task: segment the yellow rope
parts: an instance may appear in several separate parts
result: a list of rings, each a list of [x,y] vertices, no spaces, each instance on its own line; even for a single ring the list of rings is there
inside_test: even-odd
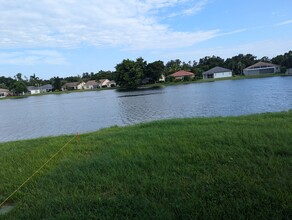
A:
[[[50,158],[38,169],[28,178],[13,192],[0,204],[0,208],[16,193],[30,180],[47,164],[56,156],[72,141],[75,137],[75,136],[71,139],[62,147]]]

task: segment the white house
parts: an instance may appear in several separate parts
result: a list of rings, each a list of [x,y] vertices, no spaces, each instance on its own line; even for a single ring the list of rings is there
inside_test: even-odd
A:
[[[219,78],[232,77],[232,70],[220,67],[216,66],[218,67],[215,67],[205,72],[203,72],[203,79],[207,79],[212,78],[216,79]]]
[[[89,80],[91,81],[86,82],[84,86],[84,89],[88,90],[97,88],[98,87],[98,83],[94,80]]]
[[[40,87],[30,86],[27,87],[28,93],[33,94],[40,94],[41,92],[41,91]]]
[[[243,70],[244,75],[255,75],[264,74],[279,73],[280,71],[280,66],[274,64],[262,62],[259,62],[255,64],[248,67]]]
[[[288,75],[292,75],[292,68],[290,68],[286,70],[286,74]]]
[[[84,89],[85,83],[86,82],[82,82],[77,85],[77,89],[80,90]]]
[[[166,75],[162,74],[158,81],[161,82],[165,82],[165,76]]]
[[[47,84],[39,87],[41,93],[52,92],[53,88],[54,87],[50,84]]]
[[[11,93],[10,92],[8,89],[4,89],[0,88],[0,98],[2,98],[7,96]]]

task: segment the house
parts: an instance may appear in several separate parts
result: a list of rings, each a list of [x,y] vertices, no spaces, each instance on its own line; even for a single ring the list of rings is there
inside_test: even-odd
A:
[[[82,82],[77,85],[77,89],[80,90],[84,89],[85,83],[86,82]]]
[[[8,89],[4,89],[0,88],[0,98],[7,97],[5,96],[11,95],[10,91]]]
[[[92,89],[96,89],[98,87],[98,83],[94,80],[91,80],[87,82],[84,84],[84,89],[88,90]]]
[[[83,87],[81,83],[77,82],[70,82],[68,83],[67,83],[62,86],[62,87],[63,92],[65,90],[72,90],[83,89]]]
[[[101,88],[110,87],[115,87],[116,86],[116,82],[113,80],[109,81],[111,80],[106,79],[102,79],[100,80],[99,81],[99,85],[97,85]]]
[[[290,68],[286,70],[286,74],[288,75],[292,75],[292,68]]]
[[[205,72],[203,72],[203,79],[207,79],[212,78],[216,79],[219,78],[232,77],[232,70],[224,68],[217,66]]]
[[[41,93],[50,92],[54,91],[53,90],[53,86],[51,84],[47,84],[39,87]]]
[[[161,82],[165,82],[165,76],[166,75],[162,74],[158,81]]]
[[[244,75],[255,75],[264,74],[279,73],[280,71],[280,66],[274,64],[263,62],[259,62],[255,64],[248,67],[243,70]]]
[[[40,94],[41,92],[40,87],[30,86],[28,86],[27,89],[28,93],[33,95],[34,94]]]
[[[184,80],[185,77],[188,77],[192,79],[196,76],[195,75],[194,73],[182,70],[179,71],[174,73],[168,76],[174,77],[175,80]]]

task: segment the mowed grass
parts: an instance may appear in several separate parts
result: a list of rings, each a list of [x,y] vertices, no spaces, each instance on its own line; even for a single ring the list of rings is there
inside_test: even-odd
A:
[[[292,111],[288,112],[259,114],[250,116],[182,119],[159,121],[127,127],[114,127],[87,134],[80,135],[80,143],[75,139],[54,159],[7,202],[15,206],[13,210],[5,215],[0,215],[0,219],[292,219]],[[62,136],[15,142],[0,143],[0,203],[73,136]]]

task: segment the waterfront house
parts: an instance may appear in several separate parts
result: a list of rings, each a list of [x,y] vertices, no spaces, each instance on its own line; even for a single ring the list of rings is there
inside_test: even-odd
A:
[[[292,68],[290,68],[286,70],[286,74],[288,75],[292,75]]]
[[[174,73],[170,75],[170,77],[174,77],[175,80],[184,80],[185,77],[188,77],[192,79],[196,76],[195,75],[194,73],[182,70],[179,71]]]
[[[158,81],[161,82],[165,82],[165,76],[166,75],[162,74]]]
[[[40,87],[30,86],[28,86],[27,89],[28,93],[33,95],[34,94],[40,94],[41,92]]]
[[[98,87],[102,88],[111,87],[115,87],[116,86],[116,82],[113,80],[109,81],[111,80],[105,79],[100,79],[99,82]]]
[[[84,84],[84,89],[88,90],[92,89],[96,89],[98,87],[98,83],[94,80],[91,80],[87,82]]]
[[[79,90],[84,89],[85,82],[84,84],[84,82],[78,83],[80,82],[70,82],[68,83],[67,83],[62,86],[62,87],[63,92],[65,90]]]
[[[219,78],[232,77],[232,70],[224,68],[218,66],[216,67],[215,67],[205,72],[203,72],[203,79],[207,79],[212,78],[217,79]]]
[[[41,93],[52,92],[53,90],[53,86],[51,84],[47,84],[39,87]]]
[[[5,96],[11,95],[10,91],[8,89],[4,89],[0,88],[0,98],[7,97]]]
[[[268,74],[279,73],[280,71],[280,66],[278,65],[273,64],[264,62],[259,62],[255,64],[248,67],[243,70],[244,75],[253,75]]]

